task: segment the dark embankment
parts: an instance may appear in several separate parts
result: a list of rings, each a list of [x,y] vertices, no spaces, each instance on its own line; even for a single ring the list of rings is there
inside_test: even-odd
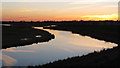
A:
[[[49,33],[49,32],[43,30],[39,30],[32,28],[32,25],[27,24],[23,23],[25,24],[20,23],[14,24],[13,23],[9,25],[7,24],[8,25],[3,25],[2,30],[2,48],[5,48],[14,47],[27,45],[35,43],[48,41],[54,38],[54,35]]]
[[[84,55],[80,57],[78,56],[62,60],[56,61],[52,63],[47,64],[40,66],[30,66],[27,68],[106,68],[104,67],[109,68],[109,67],[112,68],[119,68],[120,66],[119,62],[120,64],[120,53],[119,55],[120,51],[120,48],[116,47],[112,49],[103,50],[100,52],[96,52],[88,54],[84,56]]]
[[[44,28],[57,30],[72,31],[70,32],[75,33],[85,36],[89,36],[93,38],[95,38],[101,40],[108,41],[109,42],[118,43],[116,44],[120,43],[119,41],[120,37],[119,34],[120,30],[119,32],[120,28],[120,23],[116,22],[84,22],[80,23],[65,23],[59,24],[54,27],[44,27]]]
[[[89,22],[84,22],[86,23],[66,23],[57,25],[56,23],[56,27],[43,27],[46,28],[57,30],[61,30],[70,31],[74,33],[80,34],[85,36],[89,36],[100,40],[104,40],[110,42],[112,42],[118,44],[118,47],[115,47],[111,49],[103,50],[99,52],[96,52],[85,55],[80,57],[78,56],[79,57],[74,57],[62,60],[56,61],[52,63],[50,63],[40,66],[30,66],[27,68],[88,68],[92,67],[97,68],[104,68],[104,67],[108,68],[110,67],[115,68],[119,68],[120,66],[120,47],[119,43],[120,44],[119,40],[120,38],[119,34],[120,24],[117,22],[91,22],[93,23]]]

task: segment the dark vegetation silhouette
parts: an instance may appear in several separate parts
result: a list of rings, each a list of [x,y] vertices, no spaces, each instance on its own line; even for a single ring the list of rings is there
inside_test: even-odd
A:
[[[3,24],[2,29],[2,48],[5,48],[14,47],[27,45],[40,42],[46,42],[52,39],[54,39],[54,35],[48,32],[43,30],[39,30],[32,28],[32,26],[28,24],[24,24],[18,23],[20,24],[10,24],[10,26],[4,26]],[[36,37],[36,36],[40,36],[41,37]]]
[[[91,68],[89,67],[98,68],[104,68],[104,67],[108,68],[110,67],[115,68],[119,68],[120,66],[120,44],[119,40],[120,38],[119,33],[120,25],[119,21],[43,21],[45,22],[22,22],[22,24],[26,23],[27,24],[29,23],[29,25],[34,26],[41,26],[47,29],[59,30],[70,31],[73,33],[75,33],[85,36],[89,36],[93,38],[100,39],[98,40],[103,40],[108,42],[112,42],[118,44],[118,46],[111,49],[107,49],[107,50],[104,49],[99,52],[96,52],[96,51],[92,53],[86,54],[88,55],[78,56],[70,58],[57,61],[43,65],[33,66],[29,66],[26,68]],[[13,24],[20,24],[20,22],[16,22]],[[49,26],[51,25],[56,25],[55,27]],[[12,22],[6,22],[9,23],[14,23]],[[48,26],[50,27],[45,27]],[[5,21],[4,23],[6,23]]]
[[[72,33],[76,33],[84,36],[89,36],[93,38],[96,38],[97,39],[106,41],[115,43],[119,44],[120,42],[119,43],[120,38],[119,33],[120,35],[120,23],[117,21],[91,21],[93,22],[89,21],[85,22],[84,21],[82,22],[76,23],[78,22],[68,23],[56,24],[56,26],[54,27],[45,27],[44,25],[44,29],[51,29],[56,30],[71,31]]]

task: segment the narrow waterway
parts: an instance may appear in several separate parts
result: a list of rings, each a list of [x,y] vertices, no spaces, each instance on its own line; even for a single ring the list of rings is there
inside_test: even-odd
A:
[[[77,56],[81,56],[95,51],[99,51],[105,48],[105,49],[110,48],[117,46],[117,44],[103,41],[99,40],[86,36],[82,36],[78,34],[72,34],[71,32],[65,31],[52,30],[48,29],[44,29],[41,27],[35,27],[35,29],[42,29],[47,31],[55,35],[55,39],[53,39],[48,42],[46,42],[35,44],[18,47],[14,47],[5,49],[2,49],[2,57],[3,57],[2,59],[3,63],[1,63],[5,66],[21,66],[36,65],[40,65],[55,61],[60,60],[65,59],[69,57]],[[35,36],[38,37],[42,37],[40,36]]]

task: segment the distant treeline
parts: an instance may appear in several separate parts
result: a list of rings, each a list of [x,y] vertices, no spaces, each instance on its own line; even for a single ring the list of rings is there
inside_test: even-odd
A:
[[[86,21],[82,20],[78,21],[75,20],[71,21],[2,21],[2,23],[119,23],[118,19],[117,21],[110,20],[100,21],[102,20],[98,21],[91,21],[93,20]]]

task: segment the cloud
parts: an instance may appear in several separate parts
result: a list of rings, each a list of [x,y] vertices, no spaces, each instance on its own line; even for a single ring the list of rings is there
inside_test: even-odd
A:
[[[113,14],[111,15],[93,15],[81,16],[84,17],[94,17],[103,18],[107,18],[111,17],[111,18],[117,15],[118,14]]]
[[[38,11],[38,9],[34,8],[22,8],[17,11],[22,12],[29,12]]]
[[[26,18],[28,17],[21,16],[19,17],[16,18]]]
[[[109,20],[113,20],[118,18],[118,15],[116,14],[113,14],[109,15],[92,15],[82,16],[82,18],[86,18],[93,19],[97,19],[102,20],[100,19],[107,20],[105,19]]]

